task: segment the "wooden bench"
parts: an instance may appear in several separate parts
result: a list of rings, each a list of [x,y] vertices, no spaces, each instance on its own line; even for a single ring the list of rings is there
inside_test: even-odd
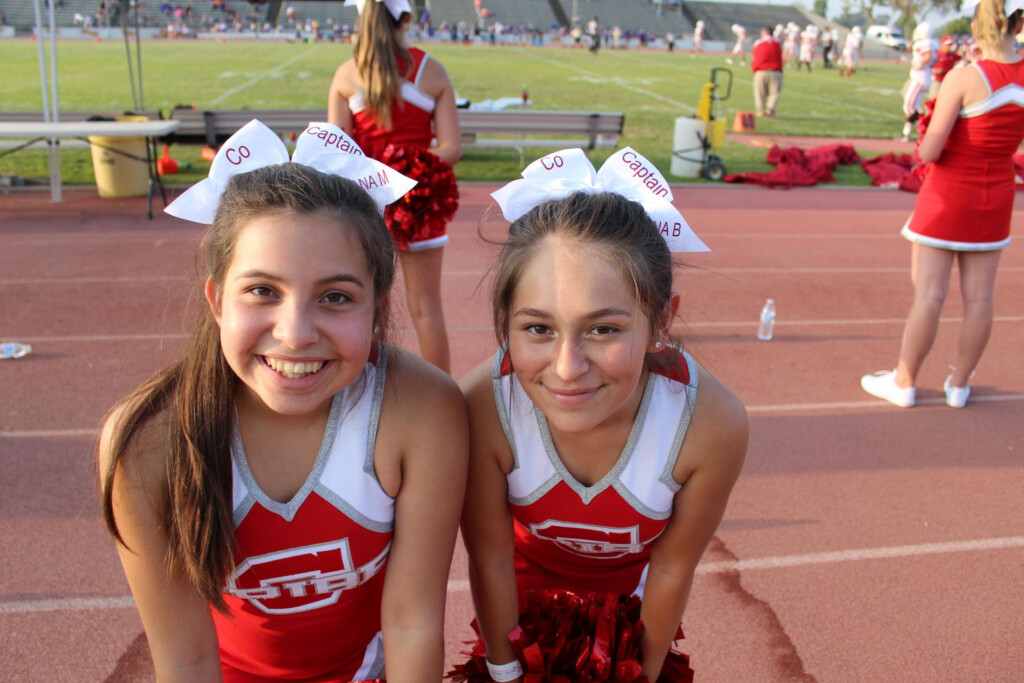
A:
[[[483,111],[459,110],[460,129],[464,148],[512,148],[520,153],[521,165],[525,160],[525,148],[557,149],[581,146],[586,152],[596,148],[616,148],[624,126],[624,113],[519,110]],[[215,147],[255,117],[284,138],[300,134],[311,121],[326,121],[327,110],[245,110],[218,110],[174,109],[169,116],[182,124],[169,140],[185,144],[204,144]]]

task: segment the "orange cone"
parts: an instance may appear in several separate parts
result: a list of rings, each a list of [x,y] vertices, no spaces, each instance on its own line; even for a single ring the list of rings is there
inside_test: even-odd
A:
[[[754,131],[756,128],[755,117],[753,112],[737,112],[735,115],[733,127],[733,131],[738,133]]]
[[[177,161],[171,158],[168,145],[163,145],[163,154],[157,161],[157,170],[160,175],[170,175],[178,173],[179,167]]]
[[[216,155],[216,150],[209,146],[204,146],[201,151],[201,156],[203,160],[211,162],[213,161]]]

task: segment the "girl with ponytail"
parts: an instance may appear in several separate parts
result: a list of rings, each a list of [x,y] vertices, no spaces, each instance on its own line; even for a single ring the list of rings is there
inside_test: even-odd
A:
[[[1015,37],[1022,29],[1023,0],[965,0],[964,9],[976,8],[972,28],[982,59],[951,71],[943,80],[931,119],[921,140],[918,155],[929,166],[912,214],[900,233],[912,243],[912,275],[915,297],[906,323],[897,368],[861,377],[864,391],[902,407],[914,406],[917,374],[934,341],[954,262],[958,262],[964,311],[956,358],[944,385],[947,406],[963,408],[970,394],[969,382],[991,334],[994,283],[1002,249],[1010,245],[1010,226],[1015,190],[1013,156],[1024,137],[1024,62],[1014,46]]]
[[[393,249],[380,213],[413,185],[410,180],[365,157],[341,130],[326,123],[312,123],[300,137],[291,162],[280,138],[256,120],[227,140],[211,167],[211,175],[169,205],[168,214],[209,225],[199,249],[206,275],[198,292],[199,320],[183,359],[155,376],[114,407],[104,420],[98,451],[103,510],[141,616],[159,680],[308,680],[344,682],[383,678],[385,664],[390,682],[439,679],[442,671],[444,603],[465,478],[467,430],[464,403],[452,380],[429,364],[386,344],[389,294],[395,271]],[[384,175],[389,183],[368,191],[358,181]]]
[[[416,189],[387,209],[385,218],[398,252],[404,275],[409,312],[417,334],[421,355],[439,368],[450,371],[450,354],[440,295],[443,248],[448,240],[446,226],[458,208],[458,191],[452,167],[461,155],[461,138],[453,88],[444,67],[421,50],[405,45],[405,37],[413,15],[408,0],[355,0],[359,11],[359,32],[354,56],[337,69],[328,96],[328,120],[351,134],[367,155],[418,181]]]

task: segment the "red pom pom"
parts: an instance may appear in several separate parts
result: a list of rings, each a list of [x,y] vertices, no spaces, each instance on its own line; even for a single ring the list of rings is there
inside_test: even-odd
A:
[[[525,591],[520,597],[520,622],[508,636],[524,669],[524,683],[649,683],[642,673],[640,599],[635,596],[593,595],[583,598],[566,590]],[[448,673],[448,677],[459,683],[489,683],[482,640],[476,640],[468,660]],[[670,651],[657,683],[689,683],[693,677],[686,654]]]
[[[417,185],[401,199],[385,208],[385,219],[399,249],[403,251],[408,249],[409,243],[432,239],[445,234],[447,224],[457,211],[459,195],[454,172],[447,163],[426,149],[415,147],[398,147],[389,143],[378,160],[395,170],[417,181]]]

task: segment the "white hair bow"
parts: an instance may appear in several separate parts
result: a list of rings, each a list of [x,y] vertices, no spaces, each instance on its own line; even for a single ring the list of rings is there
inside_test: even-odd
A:
[[[398,21],[403,13],[407,13],[412,14],[412,10],[408,0],[375,0],[376,2],[384,4],[396,21]],[[368,0],[345,0],[344,4],[348,4],[353,1],[359,14],[361,15]]]
[[[1024,9],[1024,0],[1005,0],[1004,9],[1004,16],[1009,17],[1016,11]],[[964,0],[961,6],[962,10],[973,10],[979,5],[981,0]]]
[[[672,252],[702,252],[710,250],[692,230],[678,210],[671,203],[673,196],[664,177],[649,161],[628,146],[609,158],[597,172],[583,151],[578,148],[563,150],[534,161],[522,173],[523,179],[514,181],[490,195],[497,201],[507,221],[514,221],[545,201],[564,198],[577,191],[590,193],[609,192],[616,193],[641,204],[650,218],[654,221]]]
[[[286,146],[275,133],[259,120],[254,119],[240,129],[221,146],[212,163],[208,177],[190,188],[167,207],[165,212],[182,219],[205,224],[213,223],[220,200],[232,176],[269,166],[289,162]],[[367,157],[355,142],[343,131],[332,123],[310,123],[306,130],[297,138],[295,152],[290,160],[329,174],[338,175],[359,183],[374,200],[382,215],[385,206],[399,199],[415,186],[416,182],[385,165]]]

